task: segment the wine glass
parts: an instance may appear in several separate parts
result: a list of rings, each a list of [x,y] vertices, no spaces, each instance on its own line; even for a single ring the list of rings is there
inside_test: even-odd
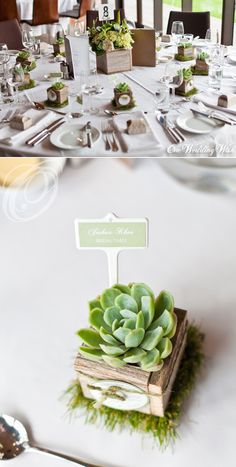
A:
[[[64,38],[64,31],[63,26],[59,23],[54,23],[56,24],[49,25],[49,32],[48,43],[51,44],[51,45],[56,43],[58,39],[63,38]]]
[[[85,21],[76,21],[74,24],[74,35],[77,36],[83,35],[87,32],[86,31]]]
[[[6,72],[6,68],[8,61],[9,63],[10,57],[7,44],[5,43],[0,43],[0,65],[4,66],[3,67],[3,75],[5,78]]]
[[[171,33],[173,37],[175,42],[178,43],[179,39],[184,35],[184,25],[182,21],[174,21],[172,24]]]
[[[180,87],[183,82],[184,77],[183,76],[183,70],[180,65],[174,63],[171,63],[167,64],[165,69],[165,73],[161,79],[161,82],[165,83],[171,90],[172,88],[172,101],[174,101],[175,95],[175,90]]]
[[[14,84],[14,87],[16,91],[16,100],[18,104],[19,102],[19,87],[23,85],[25,81],[25,75],[24,70],[21,64],[22,63],[16,63],[12,69],[11,70],[12,75]]]
[[[33,30],[30,28],[23,28],[22,31],[22,42],[24,46],[24,48],[28,50],[29,51],[33,50],[34,46],[35,39],[34,37]]]

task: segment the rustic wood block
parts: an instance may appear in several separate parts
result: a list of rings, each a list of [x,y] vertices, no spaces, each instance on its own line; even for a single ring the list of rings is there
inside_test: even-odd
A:
[[[205,60],[201,60],[197,59],[196,62],[196,69],[201,71],[205,71],[207,72],[209,71],[209,67],[207,63],[206,64]]]
[[[179,46],[178,49],[178,54],[183,56],[184,57],[193,57],[194,55],[194,51],[193,47],[190,47],[186,48],[182,46]]]
[[[106,74],[111,74],[120,72],[129,71],[132,69],[132,54],[131,50],[127,49],[115,49],[115,50],[107,52],[97,56],[97,68],[102,71]]]
[[[94,398],[89,387],[93,382],[108,380],[112,383],[112,381],[128,383],[137,388],[143,391],[148,397],[148,402],[145,406],[135,410],[151,414],[157,416],[164,416],[164,412],[168,404],[172,389],[181,360],[185,346],[187,329],[187,312],[178,308],[174,309],[178,319],[176,334],[172,340],[173,346],[173,350],[171,354],[165,361],[162,369],[158,372],[146,372],[133,365],[126,365],[125,367],[117,369],[109,366],[104,363],[90,361],[84,357],[78,354],[75,361],[75,367],[82,390],[85,397],[92,399]]]

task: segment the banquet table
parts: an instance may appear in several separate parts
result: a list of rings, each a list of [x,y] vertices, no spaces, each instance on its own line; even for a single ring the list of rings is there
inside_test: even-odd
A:
[[[19,13],[21,20],[28,20],[32,19],[33,13],[33,0],[17,0],[17,4]],[[58,7],[59,13],[64,12],[68,10],[71,10],[76,3],[75,0],[58,0]]]
[[[235,305],[236,250],[234,246],[236,233],[235,196],[212,195],[190,190],[172,180],[162,169],[162,160],[136,161],[133,170],[115,160],[106,161],[97,159],[83,164],[78,171],[67,165],[59,180],[57,196],[53,198],[44,212],[29,219],[27,215],[27,198],[21,213],[21,221],[15,222],[13,203],[6,203],[6,192],[0,191],[1,214],[0,219],[1,238],[0,249],[2,275],[0,284],[1,306],[0,349],[0,366],[1,370],[0,403],[1,411],[17,417],[26,424],[35,443],[105,467],[155,467],[159,464],[163,467],[198,467],[202,464],[207,467],[233,467],[235,463],[236,408],[235,395],[236,314]],[[83,416],[72,418],[66,415],[66,405],[61,396],[74,376],[73,364],[78,344],[76,330],[86,325],[88,313],[87,301],[101,292],[108,284],[107,258],[102,251],[77,251],[75,245],[74,218],[100,218],[112,211],[123,217],[148,217],[150,224],[150,241],[148,250],[122,252],[120,259],[120,282],[145,281],[157,292],[165,288],[174,294],[176,306],[189,310],[189,320],[199,324],[206,336],[204,347],[207,358],[194,390],[186,402],[180,426],[180,437],[174,446],[162,451],[154,445],[152,438],[138,434],[130,435],[129,430],[109,432],[99,426],[85,424]],[[71,464],[32,453],[27,453],[8,463],[9,467],[58,467]]]
[[[104,114],[104,109],[111,108],[111,102],[113,98],[113,89],[118,82],[127,82],[133,91],[136,102],[136,107],[133,111],[143,111],[157,142],[155,146],[146,148],[141,146],[132,151],[125,152],[120,148],[117,153],[106,152],[104,141],[101,135],[98,142],[90,149],[79,148],[75,151],[64,151],[53,146],[48,139],[36,147],[29,147],[22,142],[14,146],[7,146],[3,143],[0,131],[0,155],[32,155],[47,156],[110,157],[156,157],[171,156],[177,157],[181,156],[204,157],[213,155],[231,157],[236,155],[236,138],[234,128],[226,125],[222,128],[216,128],[208,135],[194,135],[185,131],[186,143],[174,146],[170,141],[165,132],[158,122],[156,116],[156,104],[155,93],[158,88],[158,82],[165,72],[165,64],[159,62],[155,68],[141,67],[133,67],[132,71],[125,74],[121,73],[113,75],[98,74],[99,80],[104,90],[102,94],[94,97],[92,102],[99,113],[95,115],[85,115],[77,121],[81,125],[90,120],[93,125],[101,131],[102,124],[107,123],[108,119]],[[37,67],[31,74],[38,86],[26,92],[30,99],[37,102],[46,100],[47,96],[46,89],[51,86],[52,82],[44,81],[44,76],[54,72],[60,71],[60,63],[52,59],[45,60],[45,57],[37,61]],[[221,93],[235,92],[236,86],[236,66],[228,63],[226,58]],[[80,81],[76,80],[64,81],[70,88],[69,105],[63,108],[63,112],[81,112],[81,107],[76,100]],[[208,78],[204,76],[195,76],[195,84],[199,91],[198,97],[211,98],[216,104],[218,97],[217,93],[209,91]],[[198,106],[192,102],[186,102],[182,97],[176,97],[175,108],[169,112],[169,118],[175,123],[177,117],[187,111],[192,106]],[[0,119],[7,106],[1,105]],[[127,121],[132,114],[131,110],[127,114]],[[58,115],[54,114],[55,120],[58,119]],[[137,82],[142,84],[146,89],[140,86]],[[213,150],[219,146],[219,151]]]

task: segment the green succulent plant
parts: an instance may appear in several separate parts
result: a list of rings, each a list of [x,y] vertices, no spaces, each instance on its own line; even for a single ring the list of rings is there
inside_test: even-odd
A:
[[[128,92],[129,90],[130,89],[128,84],[126,83],[118,83],[120,84],[116,85],[115,90],[122,93],[123,92]]]
[[[197,55],[197,59],[200,60],[204,61],[209,57],[208,53],[207,53],[203,51],[201,52]]]
[[[174,301],[172,295],[166,291],[162,291],[156,299],[152,290],[145,284],[138,284],[134,283],[127,286],[118,284],[104,291],[101,296],[89,303],[90,310],[89,317],[90,328],[80,329],[76,334],[82,339],[83,343],[79,350],[80,354],[91,360],[104,362],[113,367],[119,368],[128,364],[135,365],[148,372],[157,371],[162,367],[164,359],[172,353],[172,344],[171,339],[175,335],[177,320],[174,310]]]

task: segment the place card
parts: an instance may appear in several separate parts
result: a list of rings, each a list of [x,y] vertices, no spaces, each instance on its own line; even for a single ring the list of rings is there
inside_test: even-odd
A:
[[[65,47],[66,61],[68,65],[69,69],[69,74],[72,79],[78,78],[82,72],[89,76],[90,70],[89,43],[89,38],[87,34],[84,34],[77,37],[75,36],[65,36]]]
[[[108,258],[109,280],[110,287],[111,286],[118,282],[118,257],[120,252],[126,249],[143,249],[148,247],[148,220],[144,218],[134,219],[120,218],[111,213],[102,219],[87,220],[77,219],[75,221],[75,231],[77,248],[82,250],[89,249],[104,250]]]

